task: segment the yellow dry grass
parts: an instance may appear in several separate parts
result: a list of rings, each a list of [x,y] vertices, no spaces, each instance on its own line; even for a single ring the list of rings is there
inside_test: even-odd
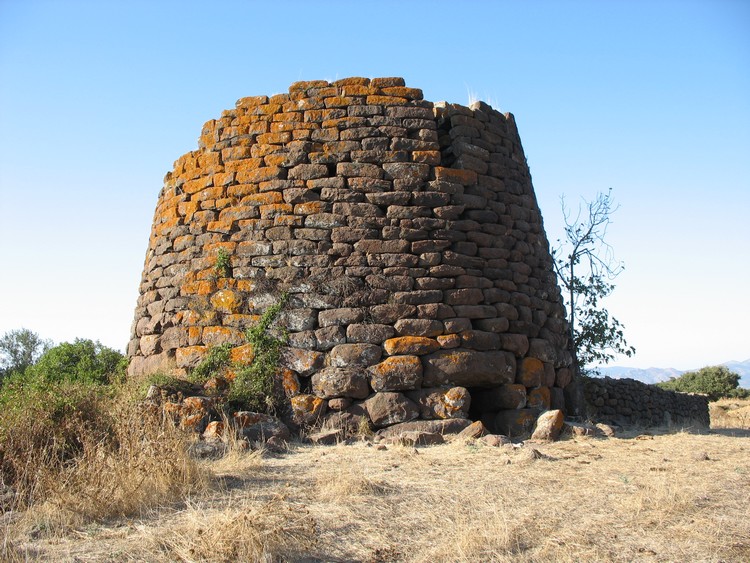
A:
[[[14,544],[5,557],[63,561],[401,561],[418,562],[537,561],[750,561],[750,433],[723,428],[714,431],[628,434],[615,438],[576,438],[553,443],[496,448],[458,442],[417,449],[395,445],[381,451],[363,442],[326,447],[293,444],[284,454],[234,453],[222,460],[203,462],[216,476],[212,490],[136,517],[91,522],[74,530],[45,534],[16,524],[6,524],[7,538]]]
[[[722,399],[710,404],[711,427],[716,428],[742,430],[750,430],[750,399]]]

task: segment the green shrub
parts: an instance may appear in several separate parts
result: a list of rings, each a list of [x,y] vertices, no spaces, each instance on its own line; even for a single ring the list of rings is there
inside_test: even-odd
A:
[[[288,298],[285,293],[277,302],[266,310],[256,324],[247,329],[245,335],[247,342],[252,345],[255,359],[248,365],[234,365],[231,361],[231,344],[227,343],[210,348],[208,354],[189,374],[189,381],[196,383],[203,383],[211,377],[219,375],[228,368],[235,372],[235,378],[231,381],[227,401],[228,405],[234,408],[245,409],[262,412],[273,413],[279,405],[280,398],[275,395],[274,378],[279,368],[281,349],[286,339],[285,331],[275,326],[278,316],[286,304]]]
[[[209,378],[220,374],[221,370],[230,365],[230,358],[232,346],[229,342],[220,345],[211,347],[207,354],[199,364],[190,372],[189,379],[192,382],[201,384],[206,382]]]
[[[246,339],[252,345],[255,356],[252,363],[239,369],[230,389],[229,402],[239,405],[245,405],[252,410],[256,410],[273,413],[279,405],[280,399],[274,392],[274,378],[279,369],[281,350],[287,336],[284,330],[274,331],[274,323],[287,303],[288,297],[285,293],[277,303],[267,309],[256,324],[249,328],[246,332]]]
[[[724,397],[730,397],[733,393],[737,392],[740,376],[724,366],[709,366],[693,372],[687,372],[678,377],[656,385],[663,389],[681,392],[708,394],[710,400],[714,401]]]
[[[111,383],[123,380],[127,366],[127,360],[124,355],[117,351],[101,344],[87,339],[77,339],[72,343],[63,343],[50,349],[42,355],[38,362],[27,370],[27,375],[30,379],[40,382],[85,382],[101,384]]]

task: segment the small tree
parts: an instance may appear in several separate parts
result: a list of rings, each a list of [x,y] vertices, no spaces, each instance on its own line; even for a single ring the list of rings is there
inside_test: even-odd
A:
[[[86,339],[77,339],[72,343],[66,342],[49,349],[28,372],[29,376],[37,381],[47,383],[58,383],[64,381],[103,384],[111,383],[123,378],[127,365],[127,361],[123,354],[98,342]]]
[[[712,402],[724,397],[731,397],[738,393],[740,375],[731,371],[726,366],[709,366],[693,372],[687,372],[676,378],[672,377],[669,381],[658,383],[657,386],[668,390],[691,393],[707,394]]]
[[[576,362],[577,372],[587,372],[586,366],[595,363],[607,363],[617,354],[633,355],[635,349],[628,345],[624,337],[623,325],[602,306],[602,300],[612,292],[615,286],[611,283],[624,269],[623,264],[615,260],[611,246],[605,240],[607,229],[611,221],[611,216],[618,207],[612,205],[611,189],[605,194],[599,193],[593,202],[582,201],[574,218],[562,197],[561,202],[565,223],[565,241],[558,239],[557,246],[553,251],[554,266],[563,291],[569,322],[569,345]]]
[[[43,339],[36,333],[25,328],[8,331],[0,338],[0,381],[5,376],[14,373],[21,373],[36,362],[52,345],[51,341]]]

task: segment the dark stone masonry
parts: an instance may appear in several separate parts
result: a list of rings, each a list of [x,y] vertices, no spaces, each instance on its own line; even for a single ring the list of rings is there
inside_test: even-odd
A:
[[[177,159],[159,194],[128,351],[131,378],[159,371],[184,376],[204,358],[212,346],[231,342],[234,363],[251,363],[255,354],[242,333],[285,293],[289,298],[280,320],[289,333],[279,374],[295,421],[305,423],[338,413],[357,413],[377,428],[413,420],[481,419],[492,432],[516,434],[532,425],[541,411],[566,407],[563,390],[572,381],[565,315],[540,214],[514,118],[481,102],[466,106],[425,101],[419,89],[406,87],[402,78],[349,78],[337,81],[294,82],[285,95],[247,97],[202,128],[198,149]]]
[[[585,378],[583,386],[589,419],[611,422],[624,426],[641,426],[646,427],[676,425],[688,425],[697,424],[708,427],[710,423],[707,395],[680,393],[666,390],[631,379],[614,379],[606,378]]]

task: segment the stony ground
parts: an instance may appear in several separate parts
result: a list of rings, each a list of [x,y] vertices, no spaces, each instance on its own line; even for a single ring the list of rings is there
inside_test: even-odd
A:
[[[436,561],[750,561],[750,430],[717,428],[710,432],[673,431],[665,434],[632,432],[615,438],[573,438],[550,444],[492,447],[462,442],[422,448],[389,446],[384,450],[363,442],[329,447],[293,445],[284,454],[234,452],[225,458],[205,463],[215,477],[210,490],[187,500],[134,518],[94,523],[78,529],[48,530],[41,515],[27,514],[5,528],[6,556],[22,560],[90,561]]]

